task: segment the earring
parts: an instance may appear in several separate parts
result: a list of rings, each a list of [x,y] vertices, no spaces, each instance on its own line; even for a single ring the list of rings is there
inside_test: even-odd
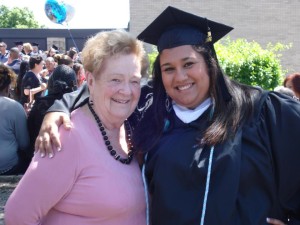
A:
[[[94,104],[92,99],[90,95],[89,100],[89,104],[92,105]]]
[[[167,94],[165,102],[166,111],[169,112],[171,111],[172,107],[169,96]]]

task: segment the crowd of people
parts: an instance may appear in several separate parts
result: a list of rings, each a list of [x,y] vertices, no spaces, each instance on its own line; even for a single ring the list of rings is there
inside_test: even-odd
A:
[[[300,130],[300,104],[298,100],[299,74],[292,74],[286,77],[283,86],[291,90],[290,94],[281,91],[266,91],[258,87],[248,86],[229,79],[221,69],[214,48],[214,43],[231,31],[232,27],[169,6],[135,39],[126,31],[107,31],[99,33],[88,39],[82,52],[82,67],[74,62],[72,72],[66,62],[56,68],[47,82],[49,96],[39,97],[31,112],[40,113],[38,106],[42,108],[38,126],[33,137],[28,137],[32,144],[34,140],[36,152],[26,172],[5,206],[5,221],[7,225],[30,224],[111,224],[125,225],[129,224],[178,225],[190,224],[211,225],[220,224],[227,225],[300,224],[300,177],[296,175],[300,168],[299,134]],[[152,76],[145,85],[141,85],[143,65],[147,65],[141,41],[157,46],[158,54],[153,66]],[[78,77],[85,71],[86,79],[77,92],[74,83],[80,83]],[[69,77],[63,83],[54,81],[56,77]],[[34,67],[41,73],[40,62],[35,60]],[[34,87],[31,92],[21,88],[22,93],[32,93],[39,87]]]
[[[67,52],[63,54],[58,51],[55,45],[51,47],[48,51],[39,51],[37,43],[24,43],[17,41],[15,46],[7,50],[7,46],[5,42],[0,42],[0,56],[1,72],[0,76],[1,92],[1,110],[2,120],[1,133],[0,154],[0,175],[24,174],[31,160],[34,150],[34,143],[45,113],[54,101],[61,98],[64,93],[76,90],[85,81],[85,73],[78,53],[76,49],[72,48]]]

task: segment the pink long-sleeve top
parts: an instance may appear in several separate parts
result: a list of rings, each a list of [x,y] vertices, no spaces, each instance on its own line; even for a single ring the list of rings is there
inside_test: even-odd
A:
[[[133,160],[130,165],[124,165],[114,159],[107,150],[102,137],[94,120],[86,115],[84,111],[80,108],[72,113],[71,119],[74,127],[70,131],[66,131],[64,128],[60,129],[60,138],[64,149],[53,158],[41,158],[38,153],[34,156],[29,168],[14,191],[9,198],[5,207],[5,219],[6,225],[33,225],[37,224],[48,225],[145,225],[145,204],[144,191],[141,174],[137,161]]]

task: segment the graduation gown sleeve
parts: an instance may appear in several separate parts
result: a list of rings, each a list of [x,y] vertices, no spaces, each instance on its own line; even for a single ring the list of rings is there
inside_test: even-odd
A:
[[[86,103],[88,101],[89,93],[87,83],[85,82],[78,90],[73,92],[64,94],[62,99],[60,100],[56,100],[52,106],[51,106],[47,112],[63,112],[69,114],[70,114],[70,112]]]
[[[300,103],[289,97],[271,92],[266,100],[261,116],[262,123],[261,135],[266,135],[262,132],[268,132],[269,143],[272,150],[274,172],[280,206],[287,215],[289,215],[291,222],[290,224],[300,224],[300,160]]]

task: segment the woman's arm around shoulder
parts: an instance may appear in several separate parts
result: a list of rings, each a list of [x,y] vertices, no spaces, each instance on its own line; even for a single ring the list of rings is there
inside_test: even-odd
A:
[[[48,112],[45,116],[39,132],[39,134],[35,142],[35,150],[40,152],[42,157],[47,154],[51,159],[54,155],[55,151],[52,150],[56,148],[59,152],[62,148],[61,143],[59,138],[58,131],[59,127],[63,124],[67,130],[71,128],[70,119],[70,112],[84,104],[88,99],[89,94],[88,89],[86,83],[80,87],[81,88],[76,91],[70,93],[66,93],[61,100],[56,100],[53,105],[49,108]]]

